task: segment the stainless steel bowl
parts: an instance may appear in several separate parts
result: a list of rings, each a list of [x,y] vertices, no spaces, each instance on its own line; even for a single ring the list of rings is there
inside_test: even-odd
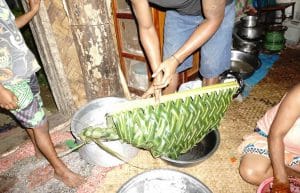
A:
[[[241,21],[244,27],[255,27],[257,25],[258,17],[256,16],[252,16],[248,15],[250,16],[245,16],[241,18]]]
[[[179,167],[186,167],[193,166],[202,162],[211,156],[217,149],[219,145],[220,141],[220,135],[218,130],[217,129],[212,131],[205,136],[203,140],[202,140],[194,147],[186,153],[183,154],[179,156],[176,160],[166,157],[161,157],[161,159],[172,165]]]
[[[255,55],[258,55],[259,51],[259,47],[257,45],[250,43],[237,42],[233,44],[234,49],[235,49],[239,50],[243,52]]]
[[[264,31],[262,26],[249,27],[245,27],[241,25],[239,27],[238,25],[238,30],[237,32],[240,36],[249,40],[254,40],[262,38],[264,34]]]
[[[258,57],[254,55],[240,51],[236,50],[232,50],[231,53],[231,67],[230,67],[233,72],[236,72],[240,74],[243,79],[245,79],[251,76],[261,65],[261,63]]]
[[[119,189],[117,193],[213,193],[210,189],[200,181],[194,177],[190,175],[183,172],[170,169],[154,169],[142,173],[135,176],[129,180]]]
[[[106,114],[111,112],[115,109],[112,109],[111,104],[120,103],[127,101],[128,100],[124,98],[112,97],[105,97],[103,98],[95,99],[91,101],[83,106],[76,112],[72,118],[71,125],[71,131],[77,142],[80,143],[80,139],[79,134],[86,128],[92,126],[105,128],[107,125],[106,118]],[[79,149],[79,153],[82,158],[89,163],[94,165],[98,165],[104,167],[110,167],[119,165],[125,163],[121,160],[112,155],[101,148],[96,144],[96,143],[92,142],[85,145]],[[112,141],[106,141],[102,143],[107,147],[123,156],[128,161],[137,155],[139,150],[131,145],[118,140]]]
[[[233,33],[233,45],[232,45],[235,50],[239,50],[244,52],[256,55],[258,55],[259,52],[262,47],[262,39],[254,40],[250,40],[244,39],[237,34],[237,30],[234,30]]]

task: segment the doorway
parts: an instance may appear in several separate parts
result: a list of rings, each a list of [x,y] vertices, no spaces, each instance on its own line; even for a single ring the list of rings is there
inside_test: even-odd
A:
[[[72,110],[72,102],[70,99],[70,94],[68,87],[60,85],[66,83],[66,78],[57,70],[57,66],[61,66],[60,60],[55,57],[52,52],[55,47],[48,42],[51,41],[51,30],[44,28],[47,24],[42,24],[41,18],[41,14],[47,14],[47,12],[44,8],[42,13],[41,9],[39,14],[35,16],[29,25],[24,26],[21,31],[26,43],[37,59],[42,69],[37,74],[37,75],[41,90],[41,96],[43,100],[45,112],[49,121],[50,129],[66,122],[73,111]],[[26,132],[20,126],[10,113],[0,108],[0,155],[6,152],[10,152],[17,148],[21,144],[28,139]],[[25,1],[13,0],[6,0],[13,13],[17,16],[22,14],[27,11],[27,5]],[[40,30],[47,31],[47,33],[41,33]],[[51,64],[51,72],[49,69]],[[68,106],[68,109],[63,107]]]

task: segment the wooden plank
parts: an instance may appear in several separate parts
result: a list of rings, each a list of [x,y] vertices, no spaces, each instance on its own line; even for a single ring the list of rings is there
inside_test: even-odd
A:
[[[59,0],[55,0],[53,1],[49,1],[46,5],[49,18],[56,41],[65,73],[65,75],[67,78],[73,99],[77,108],[85,104],[87,100],[82,72],[76,48],[74,43],[73,36],[69,23],[69,19],[66,13],[63,2]]]
[[[99,0],[67,0],[66,3],[68,10],[71,27],[81,66],[82,71],[84,75],[84,82],[88,100],[90,100],[105,96],[124,96],[120,82],[118,71],[119,60],[118,60],[116,48],[112,37],[111,25],[105,1]]]

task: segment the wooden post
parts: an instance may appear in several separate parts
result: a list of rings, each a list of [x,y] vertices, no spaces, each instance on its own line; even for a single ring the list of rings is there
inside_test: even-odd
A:
[[[116,48],[113,40],[108,11],[106,1],[100,0],[66,0],[67,12],[68,12],[71,28],[80,60],[85,82],[85,87],[88,100],[105,96],[124,96],[124,94],[120,82],[118,71],[119,62]]]

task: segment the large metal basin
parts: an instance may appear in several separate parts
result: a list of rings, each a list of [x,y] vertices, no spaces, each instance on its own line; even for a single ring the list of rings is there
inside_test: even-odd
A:
[[[193,166],[202,162],[210,157],[217,149],[220,143],[220,135],[218,130],[217,129],[212,131],[205,136],[203,140],[202,140],[194,147],[186,153],[179,156],[176,160],[168,158],[169,157],[161,157],[161,159],[172,165],[179,167],[188,167]]]
[[[254,55],[240,51],[236,50],[232,50],[231,53],[231,67],[230,67],[233,72],[235,72],[239,73],[242,78],[245,79],[250,77],[261,65],[261,63],[258,57]]]
[[[183,172],[178,171],[169,169],[156,169],[144,172],[132,178],[128,181],[119,189],[117,193],[213,193],[210,189],[200,181],[194,177],[190,175]]]
[[[111,104],[120,103],[127,100],[123,98],[111,97],[106,97],[104,98],[96,99],[88,103],[79,109],[75,114],[72,119],[71,124],[71,130],[77,142],[80,142],[79,133],[87,127],[92,126],[101,127],[106,128],[106,120],[105,115],[111,111],[115,110],[111,108]],[[79,149],[79,153],[82,158],[89,163],[94,165],[98,165],[104,167],[110,167],[119,165],[124,163],[123,161],[108,153],[93,142],[85,145]],[[112,150],[117,153],[121,155],[128,161],[138,154],[136,153],[140,150],[127,143],[122,143],[120,140],[103,142],[104,145]]]

